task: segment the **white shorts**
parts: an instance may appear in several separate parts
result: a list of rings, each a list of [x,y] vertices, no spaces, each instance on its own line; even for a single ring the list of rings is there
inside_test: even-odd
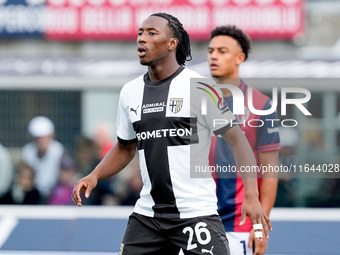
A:
[[[250,232],[226,232],[227,238],[229,242],[229,246],[231,255],[252,255],[253,253],[253,249],[248,248]]]
[[[248,248],[250,232],[226,232],[227,238],[229,242],[230,254],[233,255],[251,255],[254,253],[253,249]],[[182,251],[182,249],[179,254],[180,255],[184,255]]]

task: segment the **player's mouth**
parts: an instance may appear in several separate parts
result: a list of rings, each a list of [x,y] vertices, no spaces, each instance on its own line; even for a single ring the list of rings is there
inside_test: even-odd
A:
[[[142,46],[138,47],[137,52],[138,50],[138,55],[140,58],[145,56],[146,54],[146,48],[144,47],[140,47]]]
[[[213,70],[217,70],[219,67],[217,64],[213,63],[211,64],[210,65],[210,69]]]

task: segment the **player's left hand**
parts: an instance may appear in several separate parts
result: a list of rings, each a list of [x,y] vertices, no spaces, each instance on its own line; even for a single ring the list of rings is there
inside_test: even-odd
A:
[[[267,239],[265,235],[264,236],[262,240],[263,241],[261,241],[256,238],[255,237],[255,233],[253,229],[250,232],[248,247],[252,250],[253,249],[253,245],[255,246],[255,250],[253,254],[254,255],[262,255],[266,252],[267,248]]]
[[[257,197],[253,196],[254,197],[246,197],[242,205],[241,218],[240,225],[244,224],[246,220],[246,215],[249,218],[253,225],[256,224],[262,224],[263,226],[263,231],[264,235],[268,240],[269,236],[269,231],[267,229],[272,230],[271,222],[270,221],[263,211],[262,207]],[[262,242],[263,241],[262,239],[264,238],[255,238]]]

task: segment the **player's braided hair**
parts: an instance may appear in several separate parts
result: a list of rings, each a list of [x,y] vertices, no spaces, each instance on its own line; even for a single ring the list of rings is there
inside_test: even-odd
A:
[[[235,39],[241,47],[243,52],[245,55],[245,60],[247,59],[249,54],[251,50],[251,40],[247,34],[244,31],[237,27],[233,25],[229,25],[227,26],[220,26],[211,31],[210,40],[214,37],[217,36],[222,35],[229,36]]]
[[[189,36],[187,32],[183,27],[182,23],[175,17],[169,14],[165,13],[155,13],[150,16],[156,16],[164,18],[168,21],[168,25],[172,31],[174,35],[179,41],[179,42],[176,49],[176,59],[179,65],[185,65],[185,61],[189,61],[192,59],[190,45],[190,40]]]

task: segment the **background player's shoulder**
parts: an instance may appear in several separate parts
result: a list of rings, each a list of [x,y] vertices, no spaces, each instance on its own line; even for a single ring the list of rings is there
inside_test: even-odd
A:
[[[266,101],[271,98],[266,95],[262,93],[262,92],[248,84],[246,86],[249,88],[251,88],[253,93],[253,98],[257,98],[261,100],[258,101]]]
[[[248,84],[246,84],[247,88],[252,90],[253,105],[256,109],[260,109],[264,110],[266,109],[270,109],[272,101],[271,98],[264,94],[262,92]]]

